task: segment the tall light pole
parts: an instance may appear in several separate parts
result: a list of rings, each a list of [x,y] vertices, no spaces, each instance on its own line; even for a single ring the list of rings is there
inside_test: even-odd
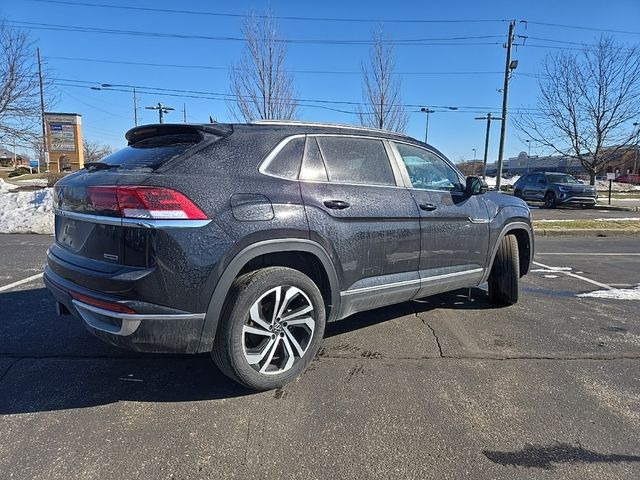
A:
[[[156,110],[158,110],[159,118],[159,122],[160,124],[164,123],[163,121],[165,113],[169,113],[171,111],[176,110],[172,107],[167,106],[163,105],[160,101],[158,104],[154,106],[149,106],[145,107],[145,109]]]
[[[437,111],[427,107],[423,107],[419,110],[426,114],[425,138],[425,143],[428,143],[429,119],[429,115],[432,113],[437,113],[435,112]],[[446,106],[448,107],[440,107],[438,108],[443,108],[454,111],[458,109],[458,107]]]
[[[486,131],[484,152],[483,165],[483,171],[482,173],[483,179],[486,179],[486,170],[488,154],[489,138],[491,123],[492,120],[503,120],[499,117],[492,117],[491,113],[487,113],[486,117],[475,117],[476,120],[486,120],[487,122]]]
[[[527,173],[529,173],[530,169],[530,159],[531,145],[531,141],[530,139],[526,139],[525,141],[528,145],[527,164]]]
[[[138,117],[137,110],[138,112],[136,87],[131,87],[128,85],[114,84],[102,83],[99,87],[95,86],[89,87],[93,90],[101,91],[102,90],[109,90],[114,87],[121,87],[132,88],[133,100],[133,107],[134,125],[138,127]]]

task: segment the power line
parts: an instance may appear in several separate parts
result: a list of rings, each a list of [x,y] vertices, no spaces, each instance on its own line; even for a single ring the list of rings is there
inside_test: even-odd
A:
[[[64,25],[19,21],[9,21],[7,22],[19,28],[34,30],[61,31],[79,33],[95,33],[99,34],[181,39],[195,40],[218,41],[247,42],[247,39],[243,37],[202,35],[159,32],[149,32],[133,30],[113,29],[72,25]],[[396,46],[460,46],[483,45],[496,45],[502,43],[497,41],[478,41],[470,42],[457,40],[485,40],[493,38],[498,39],[503,37],[499,35],[482,35],[480,36],[458,37],[445,37],[429,39],[407,39],[393,40],[385,43]],[[376,40],[319,39],[276,39],[277,43],[294,44],[343,45],[367,46],[374,45]]]
[[[228,67],[201,65],[169,64],[165,64],[116,60],[68,57],[48,56],[47,59],[52,60],[74,61],[83,62],[114,64],[168,68],[198,69],[227,71],[235,69],[237,67]],[[412,71],[402,71],[393,73],[396,75],[435,75],[488,75],[501,74],[504,72],[498,71],[432,71],[428,72]],[[302,74],[319,74],[342,75],[362,75],[362,71],[355,70],[351,71],[321,70],[291,69],[292,70],[285,70],[289,73]],[[238,70],[245,70],[250,71],[253,69],[247,68],[238,68]]]
[[[358,18],[318,17],[284,16],[258,14],[254,15],[188,10],[155,8],[125,5],[115,5],[98,3],[80,2],[61,0],[30,0],[35,2],[44,3],[60,4],[74,6],[94,7],[125,10],[144,11],[160,13],[181,14],[222,17],[235,18],[259,18],[263,19],[268,18],[279,20],[328,22],[381,23],[423,23],[427,24],[440,23],[498,23],[508,21],[501,19],[411,19]]]
[[[543,22],[529,21],[524,22],[533,25],[545,26],[559,28],[573,29],[582,30],[603,32],[610,33],[615,33],[635,35],[640,35],[640,32],[636,31],[630,31],[611,29],[602,28],[596,27],[590,27],[582,25],[572,25]]]
[[[125,84],[111,84],[112,86],[104,87],[104,91],[114,91],[131,93],[131,89],[136,88],[138,93],[149,95],[161,95],[222,101],[231,101],[241,98],[249,98],[244,96],[227,93],[199,91],[195,90],[176,89]],[[363,106],[363,102],[340,100],[297,98],[291,98],[290,101],[295,102],[303,106],[322,108],[327,105]],[[65,79],[57,79],[55,84],[80,88],[89,88],[102,83],[93,81]],[[499,112],[499,107],[468,105],[470,106],[457,106],[460,112],[486,113],[488,111]],[[409,109],[418,109],[424,107],[424,104],[400,104],[399,106]],[[325,108],[342,113],[355,114],[359,112],[336,109],[332,107]],[[431,105],[427,107],[448,111],[448,106],[440,105]],[[538,111],[541,109],[526,107],[521,107],[516,110],[527,111]],[[317,103],[322,105],[313,105]]]

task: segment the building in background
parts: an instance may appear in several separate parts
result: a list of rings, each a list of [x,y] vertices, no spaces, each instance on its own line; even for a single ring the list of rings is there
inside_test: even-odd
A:
[[[82,140],[82,115],[74,113],[63,113],[49,112],[45,114],[45,120],[47,140],[48,160],[47,170],[54,172],[73,171],[78,170],[84,167],[84,156]]]
[[[29,160],[22,155],[0,146],[0,166],[5,167],[12,167],[24,165],[29,165]]]

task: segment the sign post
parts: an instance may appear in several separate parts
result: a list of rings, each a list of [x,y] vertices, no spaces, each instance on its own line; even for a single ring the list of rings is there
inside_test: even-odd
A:
[[[612,183],[612,181],[615,180],[616,176],[616,174],[614,173],[607,173],[607,178],[609,181],[609,187],[608,204],[611,205]]]

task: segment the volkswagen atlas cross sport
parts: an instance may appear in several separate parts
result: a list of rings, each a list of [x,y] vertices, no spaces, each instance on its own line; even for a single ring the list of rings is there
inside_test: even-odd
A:
[[[216,364],[227,376],[253,389],[272,389],[291,381],[308,366],[319,348],[326,324],[362,311],[487,282],[490,300],[503,305],[517,302],[519,278],[528,272],[533,256],[534,241],[529,208],[521,199],[489,191],[478,177],[465,177],[436,149],[410,137],[391,132],[347,126],[282,122],[260,122],[252,124],[154,125],[136,127],[125,134],[129,146],[60,180],[55,187],[55,243],[50,247],[44,281],[57,300],[58,312],[74,314],[95,335],[112,344],[142,352],[211,353]]]
[[[547,172],[545,173],[535,173],[524,175],[516,181],[513,187],[515,196],[528,201],[543,201],[546,208],[555,208],[556,206],[568,204],[576,204],[580,205],[584,208],[589,208],[595,205],[598,197],[596,187],[580,183],[576,178],[569,174],[554,172]]]

